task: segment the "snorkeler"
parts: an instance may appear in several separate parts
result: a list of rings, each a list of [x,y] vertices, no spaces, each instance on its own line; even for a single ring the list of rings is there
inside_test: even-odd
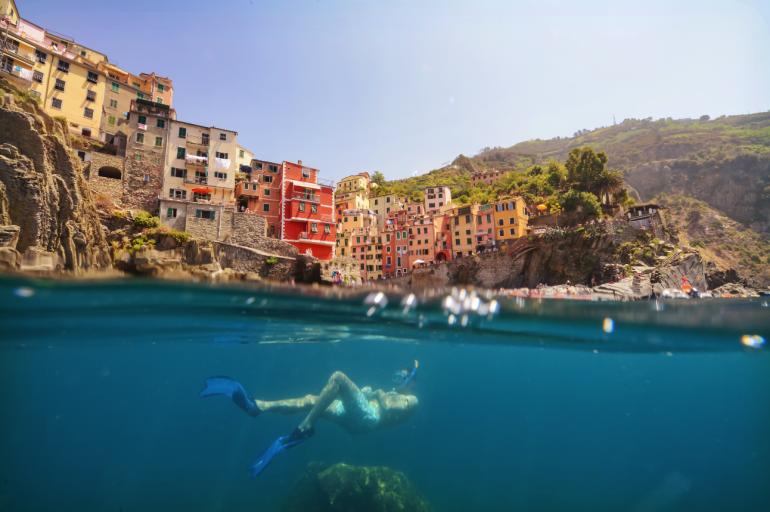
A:
[[[319,395],[306,395],[302,397],[271,401],[249,398],[243,386],[235,380],[228,377],[212,377],[207,379],[201,397],[221,395],[230,397],[236,405],[249,415],[255,417],[264,412],[273,412],[283,414],[293,414],[306,413],[305,419],[288,435],[279,437],[268,447],[251,467],[251,475],[258,476],[276,455],[303,442],[314,434],[314,422],[320,418],[332,421],[351,433],[367,432],[397,424],[407,419],[417,406],[418,400],[416,396],[402,392],[414,382],[419,363],[415,360],[412,368],[399,371],[394,376],[395,387],[392,391],[374,390],[368,386],[359,389],[353,381],[340,371],[333,372]]]

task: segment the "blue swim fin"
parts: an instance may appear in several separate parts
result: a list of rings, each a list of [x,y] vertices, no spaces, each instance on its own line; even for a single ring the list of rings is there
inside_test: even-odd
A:
[[[261,474],[271,462],[275,456],[287,449],[299,445],[314,434],[314,429],[301,430],[297,428],[290,435],[278,437],[260,456],[251,466],[250,471],[253,478]]]
[[[231,378],[223,376],[216,376],[206,379],[204,388],[200,393],[200,397],[218,396],[218,395],[230,397],[236,405],[248,414],[252,416],[256,416],[261,412],[254,401],[249,397],[241,383]]]

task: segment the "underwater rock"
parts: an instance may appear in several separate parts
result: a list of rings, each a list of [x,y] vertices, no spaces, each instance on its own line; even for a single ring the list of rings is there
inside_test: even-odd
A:
[[[330,466],[318,463],[311,463],[292,491],[291,495],[282,510],[288,512],[424,512],[431,510],[428,504],[416,491],[406,476],[402,473],[386,467],[375,467],[355,466],[339,463]]]

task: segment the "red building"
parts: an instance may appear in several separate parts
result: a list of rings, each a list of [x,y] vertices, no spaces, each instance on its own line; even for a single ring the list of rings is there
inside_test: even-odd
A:
[[[386,219],[382,235],[382,271],[384,277],[390,277],[406,275],[410,268],[409,258],[408,219],[406,210],[401,210],[397,212],[391,212]]]
[[[280,238],[298,248],[300,253],[310,255],[321,260],[329,260],[333,258],[336,241],[336,228],[334,210],[334,188],[332,182],[325,182],[318,179],[318,170],[303,166],[301,161],[295,163],[283,161],[281,176],[281,215]]]

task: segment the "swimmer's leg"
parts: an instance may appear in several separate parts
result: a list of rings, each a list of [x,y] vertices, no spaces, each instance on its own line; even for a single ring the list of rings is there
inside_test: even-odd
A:
[[[311,410],[318,401],[319,397],[315,395],[307,395],[303,397],[286,399],[271,401],[255,399],[256,406],[263,412],[273,412],[286,415],[302,413],[306,413]]]
[[[352,380],[343,373],[339,371],[335,371],[331,376],[322,390],[315,403],[303,421],[298,427],[298,430],[302,432],[312,432],[313,426],[316,419],[324,413],[334,400],[340,399],[348,412],[350,407],[355,407],[360,401],[359,397],[363,396],[359,389]]]

